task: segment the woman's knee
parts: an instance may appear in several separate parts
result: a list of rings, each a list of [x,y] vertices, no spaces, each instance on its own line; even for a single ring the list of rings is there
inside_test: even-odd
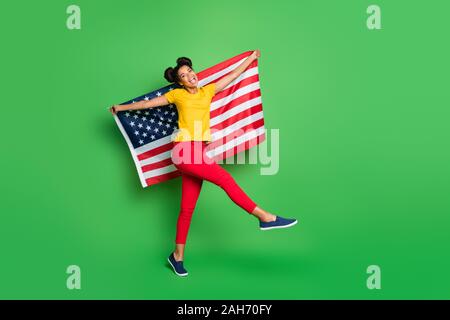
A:
[[[193,213],[195,208],[193,207],[182,207],[180,210],[180,216],[192,216]]]
[[[225,187],[232,184],[235,184],[235,181],[231,174],[226,171],[223,171],[217,178],[217,185],[222,186],[220,187]]]

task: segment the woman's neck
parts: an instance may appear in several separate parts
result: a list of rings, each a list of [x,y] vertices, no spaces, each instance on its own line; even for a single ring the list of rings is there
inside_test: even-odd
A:
[[[188,91],[190,94],[194,94],[198,93],[198,87],[191,88],[187,87],[189,88],[184,87],[184,89]]]

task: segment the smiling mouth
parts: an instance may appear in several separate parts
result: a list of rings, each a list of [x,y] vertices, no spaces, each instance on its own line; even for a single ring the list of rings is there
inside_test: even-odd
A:
[[[194,78],[189,81],[191,83],[195,83],[195,78]]]

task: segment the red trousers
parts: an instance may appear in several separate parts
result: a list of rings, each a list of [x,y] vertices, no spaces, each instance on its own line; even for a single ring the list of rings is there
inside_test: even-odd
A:
[[[256,205],[237,184],[231,175],[211,158],[207,156],[206,152],[207,143],[203,141],[184,141],[182,142],[174,142],[174,146],[171,154],[171,159],[175,166],[182,173],[182,191],[180,211],[177,223],[176,244],[185,244],[192,217],[202,186],[203,180],[209,181],[221,187],[227,193],[231,200],[250,214],[255,209]]]

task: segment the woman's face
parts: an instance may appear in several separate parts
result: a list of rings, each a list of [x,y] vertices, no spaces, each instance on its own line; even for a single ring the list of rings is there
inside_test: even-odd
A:
[[[193,88],[197,87],[198,83],[198,80],[196,75],[194,71],[189,66],[185,65],[181,66],[178,71],[179,83],[185,87],[189,87]]]

